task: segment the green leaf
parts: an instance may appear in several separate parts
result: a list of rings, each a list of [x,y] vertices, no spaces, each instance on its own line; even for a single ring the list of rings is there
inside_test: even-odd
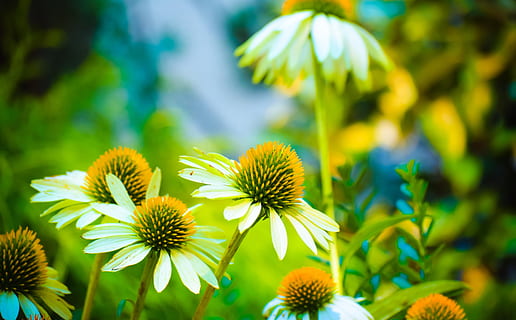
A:
[[[468,287],[462,281],[444,280],[439,280],[420,284],[398,291],[386,298],[375,302],[372,304],[365,307],[372,315],[375,320],[387,320],[409,307],[419,299],[427,296],[433,293],[441,293],[451,295],[456,295]]]
[[[376,236],[389,227],[397,224],[403,221],[414,218],[414,215],[405,215],[401,216],[398,216],[386,218],[365,226],[360,229],[353,237],[349,244],[345,253],[344,254],[344,262],[342,266],[343,273],[345,278],[345,272],[351,258],[356,252],[357,250],[361,248],[363,242],[372,238]]]
[[[116,315],[116,319],[120,319],[122,315],[123,311],[125,307],[128,302],[134,306],[134,301],[130,299],[122,299],[119,303],[117,309]]]

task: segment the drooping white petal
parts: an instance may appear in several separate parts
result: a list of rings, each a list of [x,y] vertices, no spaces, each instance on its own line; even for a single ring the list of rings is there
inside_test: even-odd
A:
[[[299,76],[299,74],[302,69],[302,64],[307,62],[303,60],[303,49],[305,45],[308,46],[310,45],[309,39],[309,35],[311,28],[311,19],[307,19],[302,21],[297,34],[294,38],[291,45],[290,49],[288,51],[288,55],[286,63],[287,67],[287,74],[294,79]],[[309,60],[308,63],[313,63],[308,55]]]
[[[337,18],[333,16],[329,16],[328,19],[330,25],[331,43],[331,47],[330,52],[331,56],[335,59],[337,59],[341,58],[342,53],[343,49],[343,38],[346,36],[342,34],[339,21],[338,18]]]
[[[48,307],[63,319],[68,320],[72,319],[72,314],[70,310],[71,306],[64,300],[49,289],[44,288],[44,289],[37,290],[37,294],[45,303]]]
[[[188,245],[190,245],[197,249],[197,251],[202,252],[204,252],[212,257],[217,260],[221,260],[220,259],[223,253],[223,247],[214,242],[210,240],[202,239],[198,239],[192,238],[192,242],[191,240]]]
[[[303,224],[298,221],[295,217],[289,214],[285,214],[285,216],[290,222],[293,226],[302,240],[310,249],[314,254],[317,254],[317,248],[311,234],[308,231]]]
[[[128,223],[134,223],[134,220],[132,216],[133,212],[130,211],[125,207],[114,204],[101,203],[97,203],[93,202],[95,203],[91,203],[91,207],[92,207],[97,211],[105,215],[115,219],[121,221]]]
[[[283,223],[281,218],[275,210],[271,209],[270,208],[269,215],[273,245],[277,254],[279,259],[282,260],[286,253],[288,245],[288,239],[286,229]]]
[[[194,239],[204,239],[217,243],[221,243],[225,241],[224,232],[220,229],[216,227],[212,226],[197,226],[196,228],[196,232],[189,238]]]
[[[327,241],[328,234],[323,230],[313,224],[304,216],[300,214],[293,216],[306,227],[313,236],[315,239],[323,248],[327,249],[329,248],[328,239]]]
[[[284,52],[291,42],[293,38],[299,34],[299,30],[301,26],[301,23],[309,17],[309,14],[306,12],[301,12],[297,14],[290,15],[286,18],[283,24],[282,29],[278,35],[275,39],[267,55],[267,60],[271,61],[279,56],[283,52]]]
[[[385,53],[376,39],[367,31],[361,27],[355,24],[355,29],[363,39],[366,45],[369,55],[385,69],[389,69],[392,63]]]
[[[252,226],[255,222],[259,216],[262,208],[260,203],[254,203],[256,204],[251,204],[248,211],[241,221],[238,226],[240,232],[242,232],[246,230]]]
[[[154,287],[157,292],[161,292],[165,289],[169,282],[171,277],[172,271],[171,259],[169,253],[165,250],[161,250],[159,258],[154,271],[154,275],[153,279],[154,283]]]
[[[184,252],[184,254],[188,259],[195,270],[200,277],[213,287],[218,289],[219,287],[218,282],[215,276],[210,268],[200,259],[195,255],[189,252]]]
[[[156,168],[150,180],[149,185],[146,192],[146,199],[157,197],[159,196],[159,192],[161,183],[161,170],[158,168]]]
[[[19,303],[23,312],[23,313],[27,319],[35,319],[36,316],[41,314],[35,304],[24,295],[20,294],[18,297],[19,301]]]
[[[226,207],[223,214],[225,219],[229,221],[243,217],[248,211],[251,204],[252,204],[251,200],[247,199],[237,201],[235,205]]]
[[[58,295],[69,294],[70,292],[66,286],[62,283],[59,281],[55,279],[47,279],[44,284],[44,287],[48,288],[57,293]]]
[[[198,276],[189,260],[181,252],[175,251],[171,253],[171,259],[174,265],[177,270],[181,280],[184,285],[193,293],[198,294],[200,290],[200,281]]]
[[[94,226],[91,230],[84,233],[82,236],[85,239],[91,240],[96,239],[107,237],[128,235],[132,235],[136,233],[131,226],[125,224],[117,223],[105,223]]]
[[[265,317],[269,317],[271,314],[272,309],[273,309],[282,304],[283,302],[284,301],[278,298],[274,298],[274,299],[268,302],[263,309],[262,313],[264,316]]]
[[[331,36],[330,24],[326,15],[324,14],[318,14],[313,18],[311,34],[315,53],[318,61],[323,62],[327,57],[330,52],[330,34]]]
[[[356,77],[361,80],[366,80],[368,75],[369,61],[369,57],[366,46],[363,39],[358,33],[355,28],[353,24],[344,21],[340,21],[341,27],[346,34],[345,41],[347,42],[346,49],[349,50],[352,68],[355,76]]]
[[[84,253],[94,254],[114,251],[127,246],[131,245],[139,240],[136,235],[124,235],[122,236],[117,236],[107,237],[96,240],[92,242],[84,248]]]
[[[124,269],[124,268],[138,263],[144,259],[147,256],[151,249],[150,247],[146,246],[142,243],[138,243],[126,247],[121,250],[114,255],[109,262],[105,264],[102,268],[103,271],[115,272]]]
[[[332,232],[338,232],[340,229],[339,225],[332,219],[325,214],[313,208],[302,199],[298,208],[300,212],[316,225],[325,230]]]
[[[107,174],[105,179],[110,191],[112,196],[117,204],[125,208],[131,212],[134,212],[135,206],[130,197],[124,185],[120,179],[112,174]]]
[[[16,294],[12,292],[0,292],[0,314],[4,320],[16,320],[19,312],[20,307],[18,298]]]

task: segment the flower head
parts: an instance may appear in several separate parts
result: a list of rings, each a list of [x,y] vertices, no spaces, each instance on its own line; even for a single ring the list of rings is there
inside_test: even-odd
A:
[[[128,196],[120,180],[115,180],[120,187],[112,187],[114,197],[120,205],[111,205],[104,210],[116,210],[118,218],[125,223],[106,223],[95,226],[82,236],[87,239],[94,240],[83,250],[87,253],[99,253],[120,250],[103,266],[102,270],[115,272],[140,262],[149,255],[155,255],[158,259],[154,271],[154,286],[157,292],[163,291],[170,281],[173,263],[184,285],[191,291],[197,294],[200,290],[200,277],[206,281],[212,286],[218,288],[217,280],[209,267],[215,267],[222,253],[221,240],[216,239],[218,231],[212,227],[198,226],[185,204],[179,200],[168,196],[158,196],[152,193],[138,206],[124,204],[123,198]],[[113,176],[108,175],[109,180],[117,179]]]
[[[310,267],[305,267],[293,271],[286,276],[282,281],[278,291],[278,296],[266,305],[264,309],[264,315],[268,320],[283,319],[308,319],[309,316],[317,314],[319,319],[337,319],[368,320],[373,317],[353,299],[350,297],[341,296],[336,294],[336,285],[329,274],[316,268]]]
[[[0,235],[0,319],[9,320],[16,320],[21,311],[27,319],[33,319],[40,317],[50,319],[47,308],[64,319],[72,319],[70,310],[74,308],[61,298],[64,294],[70,293],[65,285],[57,280],[57,272],[48,266],[45,254],[39,240],[34,232],[28,229],[19,228],[19,230]]]
[[[406,319],[409,320],[465,320],[466,316],[463,310],[455,301],[440,294],[432,294],[424,298],[419,299],[411,306],[407,312]]]
[[[63,175],[34,180],[30,185],[39,192],[31,198],[32,202],[46,202],[59,201],[43,212],[42,216],[52,213],[56,213],[49,221],[55,223],[57,228],[62,228],[77,219],[76,226],[81,229],[97,220],[101,215],[97,207],[101,204],[115,203],[110,191],[106,178],[106,174],[113,174],[121,180],[127,190],[130,199],[137,204],[144,200],[152,177],[152,172],[146,160],[134,150],[129,148],[119,147],[107,151],[96,160],[87,171],[73,171]]]
[[[271,21],[237,49],[235,53],[242,57],[240,61],[240,67],[255,65],[256,67],[253,77],[254,82],[263,81],[269,85],[281,78],[288,84],[292,82],[299,77],[306,77],[314,74],[313,65],[314,61],[320,64],[322,68],[322,75],[327,82],[334,84],[341,91],[345,86],[348,74],[352,75],[358,89],[367,90],[370,86],[371,80],[369,74],[370,62],[375,62],[386,69],[390,67],[389,60],[374,37],[360,26],[345,20],[346,13],[349,9],[349,1],[341,0],[286,0],[283,6],[282,16]]]
[[[214,199],[233,199],[235,203],[224,210],[224,217],[228,220],[239,219],[239,231],[243,232],[262,219],[269,219],[274,247],[280,259],[285,256],[288,240],[285,227],[282,218],[288,220],[294,227],[307,246],[316,254],[317,250],[314,239],[327,250],[330,237],[326,231],[338,232],[339,228],[337,223],[324,214],[312,208],[302,199],[304,175],[302,164],[296,153],[288,146],[274,142],[269,142],[250,149],[241,157],[238,162],[228,159],[221,155],[212,153],[207,154],[201,153],[199,157],[182,156],[180,161],[190,167],[180,171],[180,176],[189,180],[205,184],[192,193],[193,196]]]

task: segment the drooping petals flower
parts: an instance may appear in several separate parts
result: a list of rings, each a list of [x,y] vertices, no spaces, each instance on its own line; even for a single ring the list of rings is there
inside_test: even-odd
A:
[[[273,245],[280,259],[284,258],[287,249],[288,241],[284,220],[289,221],[307,246],[315,253],[317,252],[316,242],[324,248],[328,249],[330,237],[328,232],[335,232],[339,230],[339,226],[335,221],[306,203],[302,198],[303,191],[304,173],[301,161],[295,152],[288,146],[275,142],[268,142],[250,149],[237,161],[231,160],[219,154],[211,153],[206,154],[200,153],[199,157],[182,156],[179,161],[190,167],[180,171],[179,175],[186,179],[204,184],[191,194],[196,197],[204,197],[210,199],[234,199],[233,204],[224,209],[224,217],[228,220],[239,220],[238,229],[243,232],[259,221],[268,219],[270,224]]]
[[[314,74],[313,64],[314,60],[322,66],[322,75],[327,82],[335,84],[336,88],[341,92],[345,86],[348,75],[352,75],[357,87],[362,90],[368,90],[371,84],[370,66],[373,61],[385,69],[390,68],[391,63],[375,38],[363,28],[346,20],[345,14],[349,2],[344,0],[288,0],[284,2],[282,11],[283,15],[267,24],[236,50],[236,55],[241,56],[240,67],[255,65],[255,71],[253,77],[254,82],[263,81],[267,84],[272,84],[280,78],[289,85],[299,77],[306,77]]]
[[[105,178],[107,174],[112,173],[121,180],[127,190],[132,201],[137,204],[144,200],[152,176],[152,172],[146,160],[138,152],[129,148],[120,147],[109,150],[99,157],[90,167],[87,172],[75,170],[62,175],[33,180],[31,186],[39,192],[32,197],[31,202],[58,202],[43,212],[41,216],[54,214],[49,222],[56,223],[56,228],[61,228],[76,220],[76,227],[81,229],[97,220],[102,215],[97,208],[100,204],[115,203]]]
[[[0,235],[0,319],[7,320],[15,320],[22,315],[28,319],[50,319],[49,310],[64,319],[71,319],[73,307],[62,299],[63,295],[70,293],[65,285],[57,280],[58,275],[56,270],[48,266],[45,254],[39,240],[34,232],[28,229],[19,228],[19,230]]]
[[[432,294],[424,298],[419,299],[411,306],[407,312],[406,319],[409,320],[465,320],[466,318],[464,311],[455,301],[440,294]]]
[[[370,313],[357,303],[353,298],[336,294],[336,286],[330,275],[323,271],[312,267],[305,267],[293,271],[286,276],[282,281],[277,293],[277,297],[268,303],[265,307],[263,312],[265,318],[269,320],[284,319],[310,319],[311,315],[317,315],[317,319],[338,320],[372,320]]]
[[[218,282],[210,267],[215,268],[223,251],[218,229],[211,227],[197,225],[190,211],[182,201],[168,196],[161,196],[151,193],[149,198],[141,202],[139,206],[135,206],[130,202],[121,182],[113,175],[108,175],[112,193],[118,205],[108,205],[102,210],[111,211],[116,210],[118,218],[123,223],[106,223],[97,225],[93,227],[82,236],[86,239],[94,240],[83,250],[87,253],[95,254],[99,253],[117,251],[113,257],[103,266],[102,271],[116,272],[140,262],[150,255],[154,255],[158,258],[153,275],[154,288],[158,292],[163,291],[169,283],[174,267],[184,285],[192,292],[199,293],[201,284],[200,277],[212,286],[218,288]]]

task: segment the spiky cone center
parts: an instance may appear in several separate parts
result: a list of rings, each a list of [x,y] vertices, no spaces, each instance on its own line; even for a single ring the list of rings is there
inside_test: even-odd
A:
[[[20,228],[16,231],[12,231],[6,234],[0,235],[0,292],[13,292],[17,294],[29,294],[39,287],[40,285],[44,284],[47,278],[47,262],[45,254],[39,240],[36,236],[36,233],[26,228],[24,229]]]
[[[419,299],[411,306],[407,312],[406,319],[409,320],[465,320],[466,316],[463,310],[455,301],[440,294],[432,294],[424,298]]]
[[[318,13],[322,13],[336,16],[340,18],[346,18],[346,13],[351,11],[351,2],[348,0],[287,0],[283,3],[282,10],[282,14],[284,15],[293,13],[299,11],[310,10]]]
[[[181,248],[188,242],[190,238],[195,232],[195,224],[194,219],[184,203],[175,198],[167,196],[149,198],[143,202],[135,210],[135,229],[139,237],[149,246],[156,250],[166,250],[168,251]]]
[[[106,175],[109,173],[113,174],[121,180],[133,202],[137,205],[141,203],[145,198],[146,191],[152,175],[152,171],[143,156],[133,149],[122,147],[109,149],[95,161],[90,167],[87,172],[86,183],[85,187],[88,194],[98,201],[104,203],[115,203],[106,181]]]
[[[236,187],[250,198],[253,203],[260,203],[265,210],[270,209],[279,210],[290,207],[296,204],[297,199],[301,198],[303,193],[304,171],[301,161],[295,152],[288,146],[275,142],[268,142],[249,149],[245,154],[239,158],[239,162],[235,175],[235,179]]]
[[[335,294],[336,286],[330,275],[324,271],[311,267],[306,267],[292,271],[282,281],[277,293],[283,301],[283,305],[292,312],[299,314],[316,312],[331,302]]]

